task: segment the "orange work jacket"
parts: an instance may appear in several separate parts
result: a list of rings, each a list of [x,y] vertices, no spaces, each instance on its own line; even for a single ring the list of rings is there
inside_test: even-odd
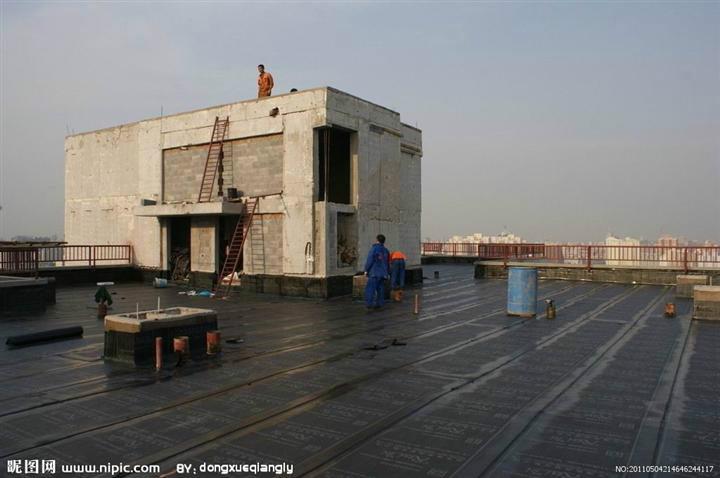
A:
[[[274,86],[273,76],[269,72],[265,72],[258,76],[258,97],[266,97],[271,96],[271,91]]]

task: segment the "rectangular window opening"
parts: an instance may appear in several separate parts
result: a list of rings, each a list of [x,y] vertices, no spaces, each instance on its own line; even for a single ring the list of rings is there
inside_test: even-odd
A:
[[[318,130],[319,153],[318,184],[318,200],[343,204],[351,204],[352,177],[351,142],[352,132],[337,128],[322,128]]]

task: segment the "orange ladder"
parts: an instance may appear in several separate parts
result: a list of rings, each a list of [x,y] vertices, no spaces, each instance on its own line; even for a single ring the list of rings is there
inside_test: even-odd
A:
[[[209,147],[202,181],[198,198],[198,203],[211,201],[212,197],[212,192],[217,175],[218,170],[223,158],[223,142],[227,132],[229,124],[229,117],[222,119],[216,116]],[[220,195],[223,193],[219,191]]]
[[[218,278],[215,291],[216,297],[223,297],[228,296],[237,271],[238,266],[243,255],[243,248],[249,232],[252,225],[258,202],[258,198],[248,198],[245,204],[245,209],[244,213],[238,221],[231,240],[226,258],[222,269],[221,274]],[[227,283],[223,283],[224,277],[230,276]]]

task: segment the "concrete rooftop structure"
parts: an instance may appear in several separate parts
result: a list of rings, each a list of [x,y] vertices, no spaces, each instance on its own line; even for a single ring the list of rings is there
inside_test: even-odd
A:
[[[113,314],[154,308],[159,294],[164,307],[217,308],[223,339],[238,338],[245,342],[224,345],[222,356],[160,371],[128,369],[102,362],[103,323],[94,318],[91,286],[58,290],[58,302],[44,314],[3,320],[1,337],[76,324],[85,326],[84,338],[19,349],[0,348],[0,455],[3,461],[28,458],[57,459],[59,464],[158,463],[163,473],[173,471],[177,463],[194,464],[288,463],[294,465],[294,476],[355,477],[401,477],[552,476],[597,477],[622,476],[616,465],[715,465],[711,473],[650,473],[665,476],[717,476],[719,468],[720,324],[689,320],[691,301],[677,300],[678,318],[663,318],[663,305],[675,297],[670,287],[554,281],[540,281],[539,299],[553,297],[558,307],[557,320],[527,320],[505,316],[506,281],[472,279],[472,266],[437,265],[441,277],[409,292],[421,294],[422,312],[414,317],[410,300],[370,314],[347,298],[329,301],[247,295],[238,300],[221,301],[178,295],[179,288],[155,289],[137,283],[113,286]]]
[[[246,276],[281,278],[285,293],[327,297],[351,292],[351,276],[359,270],[376,235],[383,232],[390,248],[405,251],[410,269],[420,267],[421,160],[422,154],[421,131],[401,122],[399,113],[329,87],[324,87],[166,116],[67,137],[65,144],[65,240],[71,244],[132,244],[135,265],[158,274],[169,271],[174,250],[188,249],[193,283],[208,283],[220,272],[237,220],[244,212],[242,203],[232,201],[227,188],[236,189],[243,198],[261,196],[240,269]],[[218,175],[211,202],[198,202],[215,117],[230,119]]]

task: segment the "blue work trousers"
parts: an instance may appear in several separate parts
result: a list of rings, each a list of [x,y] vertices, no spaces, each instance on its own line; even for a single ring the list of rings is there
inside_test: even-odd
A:
[[[367,307],[380,307],[384,305],[384,278],[378,277],[368,276],[368,278],[365,290],[365,299]]]
[[[392,280],[391,284],[393,289],[400,289],[404,288],[405,278],[405,261],[401,259],[399,260],[395,260],[391,262],[391,276]]]

